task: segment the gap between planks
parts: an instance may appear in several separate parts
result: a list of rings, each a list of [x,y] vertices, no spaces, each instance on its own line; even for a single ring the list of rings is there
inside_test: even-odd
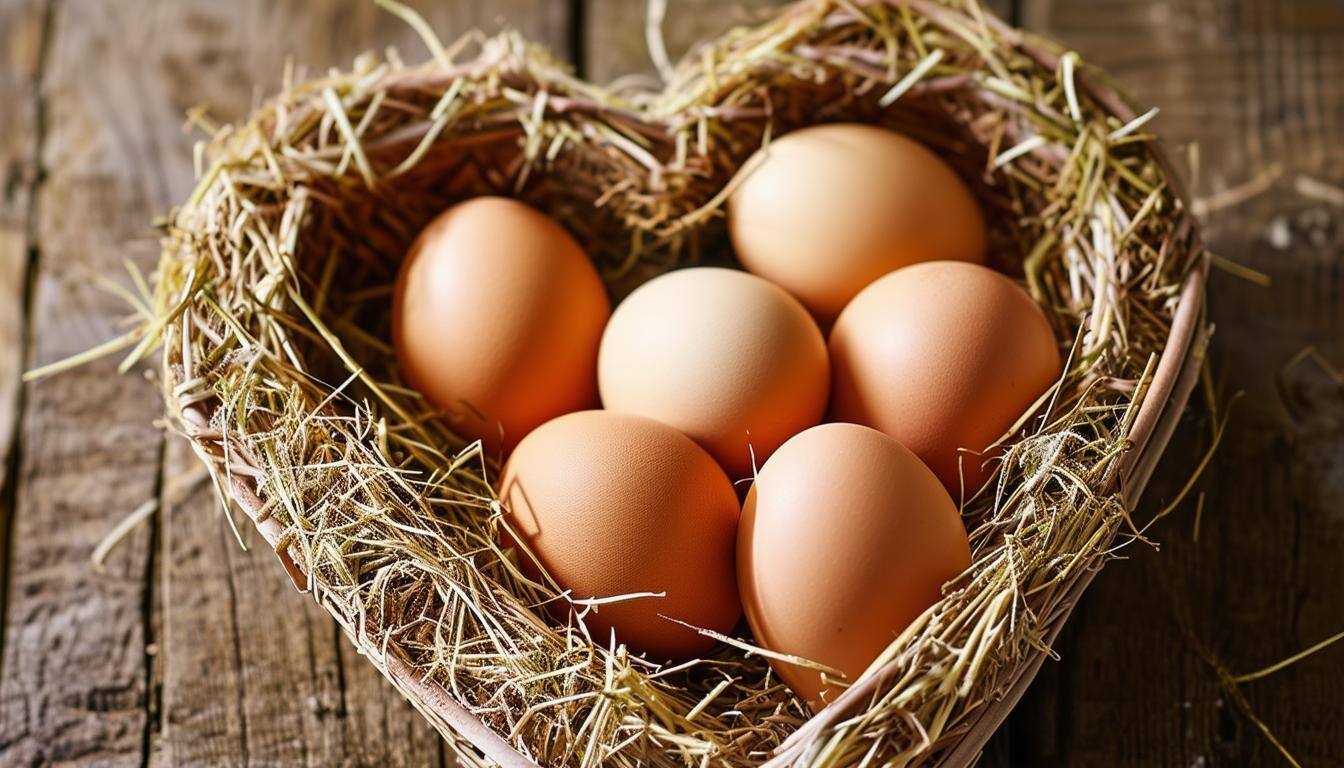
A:
[[[0,679],[3,679],[8,626],[9,591],[12,562],[12,532],[17,510],[19,479],[23,454],[23,416],[27,402],[28,386],[20,376],[30,360],[34,295],[41,254],[39,231],[39,198],[46,176],[43,156],[47,130],[47,108],[44,86],[51,55],[56,0],[43,0],[39,16],[38,47],[35,67],[28,84],[33,136],[28,163],[30,167],[24,202],[22,267],[19,273],[20,307],[16,337],[17,349],[14,359],[12,402],[1,407],[10,407],[12,422],[6,440],[3,467],[0,471],[0,511],[4,516],[0,524],[0,604]]]

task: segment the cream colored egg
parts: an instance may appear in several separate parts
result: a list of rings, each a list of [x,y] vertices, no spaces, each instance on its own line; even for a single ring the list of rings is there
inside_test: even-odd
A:
[[[706,449],[736,479],[751,477],[754,455],[757,466],[790,436],[820,421],[826,408],[830,372],[823,336],[802,305],[777,286],[742,271],[718,268],[691,268],[664,274],[639,287],[617,307],[602,339],[598,364],[598,381],[604,408],[652,417],[685,433]]]
[[[926,147],[898,133],[877,127],[857,124],[826,124],[793,131],[771,142],[748,164],[749,174],[728,200],[728,224],[734,250],[745,269],[775,282],[795,296],[826,326],[856,294],[872,281],[897,268],[930,260],[961,260],[983,264],[987,251],[985,222],[973,194],[952,169]]]

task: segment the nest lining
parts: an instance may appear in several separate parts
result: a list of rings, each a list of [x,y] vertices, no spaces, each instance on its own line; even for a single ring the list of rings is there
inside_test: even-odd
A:
[[[445,48],[430,40],[434,61],[416,66],[361,55],[350,71],[287,87],[243,124],[219,127],[202,150],[198,189],[168,220],[151,321],[134,333],[131,361],[162,344],[168,410],[220,485],[266,535],[296,580],[330,610],[361,650],[383,668],[395,664],[448,693],[523,755],[545,765],[756,765],[772,757],[823,766],[878,761],[899,765],[944,756],[1062,620],[1068,587],[1103,562],[1128,517],[1116,476],[1187,273],[1204,259],[1189,215],[1143,124],[1073,56],[1005,27],[971,2],[806,0],[759,27],[736,30],[687,58],[663,92],[618,93],[580,82],[547,54],[511,33]],[[1072,351],[1065,376],[1009,434],[991,488],[963,494],[975,563],[881,658],[861,700],[810,717],[748,645],[728,644],[699,664],[661,670],[585,634],[581,622],[557,627],[536,606],[565,598],[526,578],[497,543],[496,464],[456,436],[398,376],[387,335],[391,291],[400,257],[421,227],[452,202],[481,194],[513,195],[557,218],[590,250],[616,296],[670,266],[720,258],[725,251],[722,204],[744,162],[769,137],[809,123],[863,121],[901,130],[933,147],[969,181],[989,216],[995,266],[1021,278]],[[411,696],[469,764],[487,764],[422,697]]]

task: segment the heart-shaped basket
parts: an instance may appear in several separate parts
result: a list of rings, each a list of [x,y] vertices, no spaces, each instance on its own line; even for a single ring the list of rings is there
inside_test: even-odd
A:
[[[204,149],[200,186],[170,218],[156,284],[158,318],[145,327],[138,354],[162,342],[168,410],[216,481],[270,543],[297,586],[324,604],[358,647],[450,741],[463,764],[840,765],[860,762],[969,764],[1033,677],[1074,603],[1110,551],[1176,423],[1202,361],[1204,252],[1175,175],[1131,107],[1074,55],[1008,27],[968,0],[803,0],[759,27],[736,30],[692,55],[662,92],[619,92],[580,82],[539,49],[511,34],[445,49],[423,28],[433,59],[418,67],[361,56],[350,72],[288,87],[243,124],[222,127]],[[490,486],[496,464],[462,441],[399,379],[387,341],[388,304],[399,259],[421,225],[456,200],[485,193],[519,196],[562,222],[592,254],[617,296],[654,271],[726,253],[722,205],[741,166],[771,135],[830,120],[882,124],[922,140],[960,170],[990,214],[995,266],[1021,278],[1072,352],[1063,378],[985,458],[997,468],[994,483],[964,503],[975,563],[833,704],[811,717],[742,636],[702,663],[661,670],[617,647],[593,644],[578,621],[560,627],[535,607],[559,596],[524,577],[496,537],[499,508]]]

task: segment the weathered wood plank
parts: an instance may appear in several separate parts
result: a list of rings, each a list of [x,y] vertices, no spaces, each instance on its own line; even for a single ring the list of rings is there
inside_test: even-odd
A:
[[[151,555],[147,531],[133,533],[100,574],[91,568],[88,555],[112,523],[155,494],[161,434],[149,422],[157,410],[151,388],[138,376],[117,377],[111,360],[27,387],[14,456],[18,469],[5,511],[10,531],[4,653],[0,668],[0,743],[4,764],[141,764],[146,722],[145,602],[148,596],[145,574]],[[146,191],[105,120],[104,105],[76,35],[67,34],[78,24],[63,6],[43,18],[37,80],[29,129],[41,152],[35,164],[26,166],[32,194],[26,248],[38,266],[32,297],[31,355],[21,364],[41,364],[65,357],[115,334],[126,307],[94,286],[94,275],[115,273],[125,257],[145,264],[155,249],[142,228],[149,215]]]
[[[604,83],[629,75],[644,75],[655,78],[655,68],[647,45],[645,31],[647,3],[624,0],[586,0],[583,18],[583,58],[585,75],[593,82]],[[718,3],[711,0],[669,0],[661,28],[668,54],[673,64],[695,44],[715,36],[733,27],[760,21],[768,17],[771,10],[786,4],[785,0],[745,0],[729,3]]]
[[[585,0],[582,17],[581,38],[584,50],[582,58],[584,74],[594,82],[605,83],[630,75],[640,75],[643,82],[656,86],[656,70],[648,47],[645,29],[648,8],[654,4],[632,0]],[[733,27],[760,22],[768,18],[773,10],[788,4],[789,0],[737,0],[728,4],[711,0],[667,0],[661,31],[668,55],[674,64],[696,44],[711,39]],[[990,0],[983,5],[1010,19],[1012,0]]]
[[[244,529],[249,551],[240,550],[217,508],[213,492],[202,489],[168,509],[165,520],[166,586],[164,656],[163,735],[152,762],[165,765],[251,761],[263,764],[405,766],[435,764],[447,759],[437,735],[350,645],[324,611],[308,597],[298,595],[263,540]],[[357,52],[395,45],[409,61],[425,58],[423,45],[402,22],[359,0],[323,4],[247,2],[225,7],[204,1],[157,8],[158,26],[189,31],[173,45],[147,59],[147,75],[177,113],[198,102],[208,103],[216,120],[243,119],[257,96],[277,89],[287,54],[309,72],[347,64]],[[504,21],[563,52],[567,37],[565,5],[530,1],[490,4],[416,4],[445,42],[478,26],[493,31]],[[171,444],[165,472],[167,486],[197,465],[184,445]],[[174,154],[174,178],[188,176],[190,155],[184,148]],[[129,8],[122,23],[134,22]]]
[[[5,638],[10,523],[16,488],[12,486],[11,455],[19,439],[15,421],[21,405],[20,373],[24,360],[25,311],[30,231],[33,221],[30,198],[37,181],[37,90],[46,55],[42,43],[46,19],[41,1],[0,2],[0,60],[9,64],[0,73],[0,100],[9,107],[0,113],[0,173],[3,177],[0,198],[0,554],[0,649],[2,655]],[[21,716],[0,704],[0,737],[18,729],[8,724],[11,718]]]
[[[15,425],[20,396],[20,372],[23,349],[22,345],[28,248],[22,223],[7,222],[0,223],[0,487],[4,487],[7,477],[11,445],[16,438]]]
[[[42,63],[42,40],[45,17],[43,4],[37,0],[0,2],[0,61],[7,63],[0,73],[0,101],[7,106],[0,114],[0,488],[5,488],[11,444],[17,437],[15,426],[20,394],[27,264],[29,252],[30,194],[36,183],[36,86]],[[0,525],[0,546],[4,543],[4,528]]]
[[[212,489],[207,484],[177,499],[165,498],[162,516],[163,635],[159,643],[163,664],[162,718],[160,740],[151,753],[155,765],[243,764],[251,756],[241,749],[245,742],[241,684],[238,616],[228,568],[228,551],[237,546],[228,531]],[[168,444],[164,473],[185,478],[189,451],[181,440],[174,437]],[[283,633],[285,626],[271,626],[268,632]]]
[[[1197,141],[1203,166],[1194,191],[1215,204],[1206,221],[1213,250],[1272,276],[1268,290],[1216,273],[1210,284],[1212,318],[1218,328],[1210,354],[1225,388],[1248,393],[1237,405],[1221,450],[1200,487],[1207,495],[1196,542],[1192,504],[1155,530],[1161,552],[1137,544],[1098,578],[1059,645],[1065,662],[1048,666],[1010,723],[1014,764],[1276,765],[1282,758],[1218,687],[1185,629],[1238,673],[1265,666],[1344,628],[1344,566],[1338,556],[1344,544],[1344,406],[1339,385],[1311,363],[1280,373],[1300,349],[1312,343],[1337,366],[1344,362],[1344,195],[1312,186],[1310,179],[1344,185],[1344,6],[1327,2],[1274,3],[1261,0],[1150,2],[1079,0],[1024,0],[1023,25],[1059,38],[1114,74],[1141,101],[1164,109],[1154,126],[1175,147]],[[1344,651],[1337,648],[1242,689],[1257,712],[1304,764],[1335,764],[1344,750],[1339,670]],[[1200,446],[1199,425],[1189,425],[1173,445],[1142,509],[1149,515],[1178,491]]]
[[[337,640],[343,697],[340,703],[342,716],[346,719],[343,735],[346,754],[359,757],[368,768],[387,766],[392,768],[420,766],[431,762],[427,757],[440,748],[438,734],[425,726],[419,714],[409,709],[399,695],[392,691],[380,673],[357,652],[333,624],[331,628]],[[443,748],[442,764],[449,766],[456,764],[448,750]]]

